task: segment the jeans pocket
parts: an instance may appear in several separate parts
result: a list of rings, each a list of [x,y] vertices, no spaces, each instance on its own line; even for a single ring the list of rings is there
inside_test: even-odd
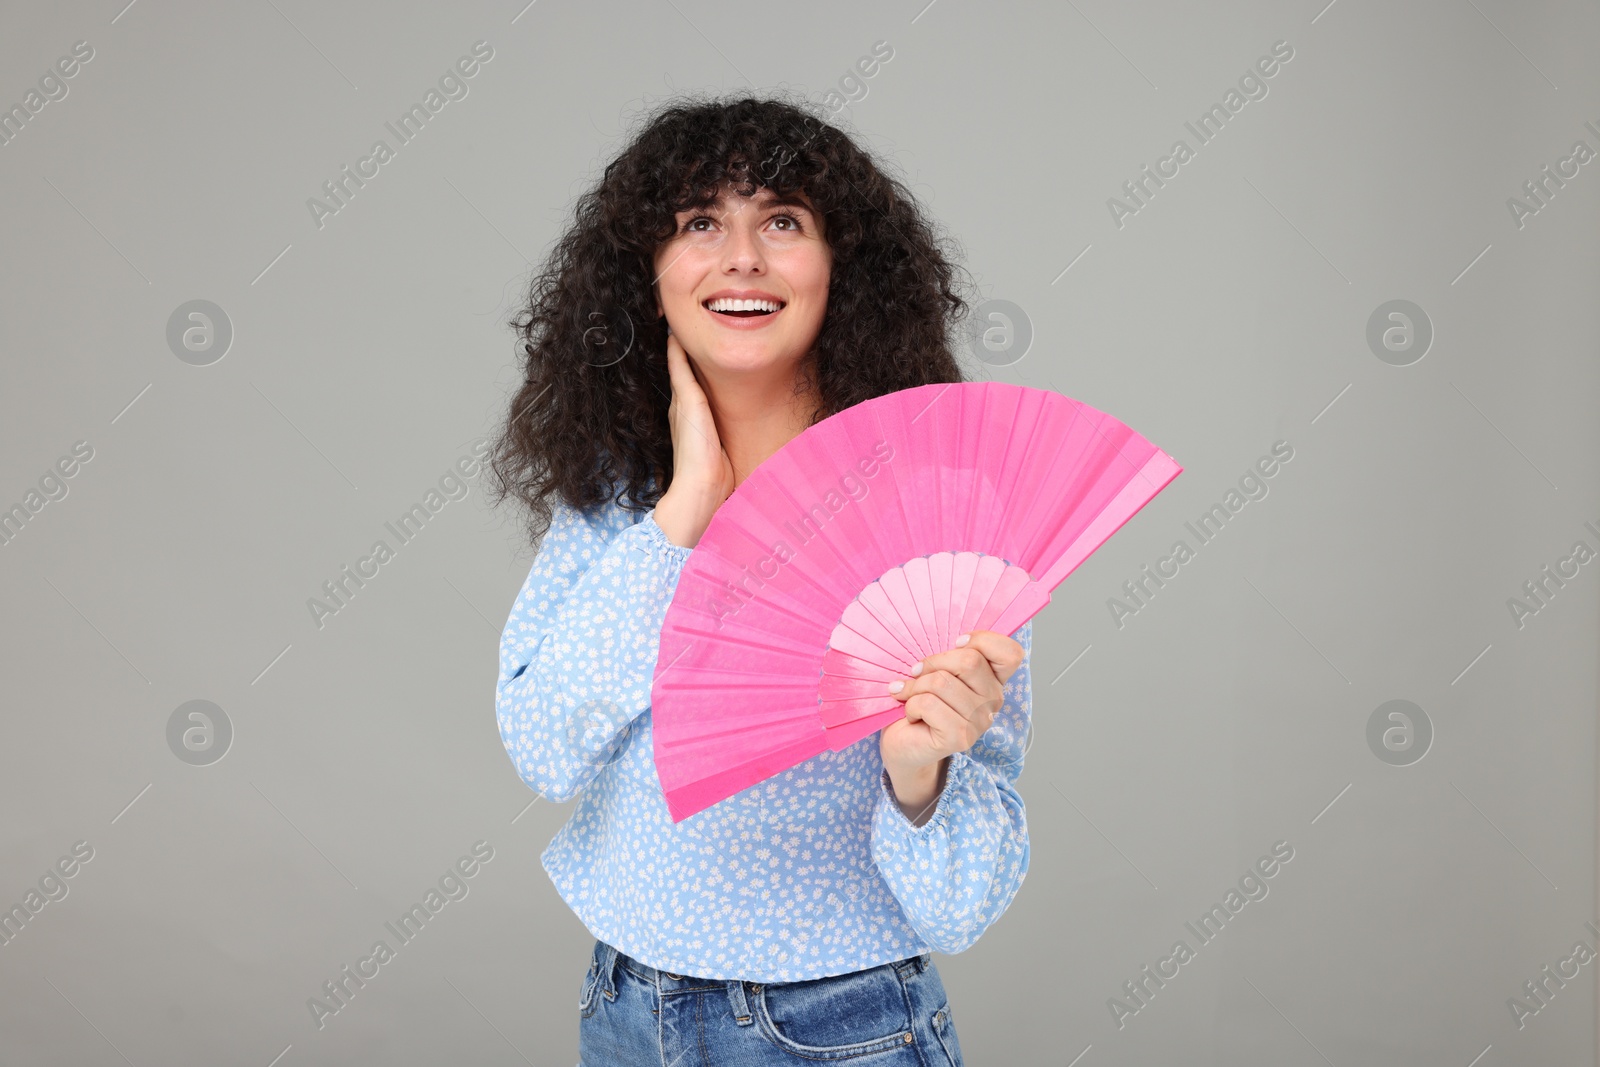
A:
[[[947,1059],[951,1067],[964,1067],[962,1056],[949,1005],[945,1004],[935,1012],[933,1019],[933,1028]]]
[[[750,986],[757,1029],[767,1041],[788,1052],[806,1058],[828,1060],[853,1058],[909,1045],[913,1039],[913,1024],[909,996],[897,970],[890,964],[861,971],[807,981]]]

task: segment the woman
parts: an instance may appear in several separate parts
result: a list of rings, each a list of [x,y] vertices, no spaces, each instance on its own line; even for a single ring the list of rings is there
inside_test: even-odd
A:
[[[525,381],[489,462],[499,500],[514,494],[529,510],[538,552],[503,632],[496,705],[502,740],[521,778],[549,800],[579,802],[540,859],[562,897],[597,939],[580,990],[580,1057],[586,1065],[795,1063],[872,1054],[872,1064],[962,1064],[950,1007],[930,952],[962,952],[1008,907],[1027,872],[1029,851],[1023,803],[1015,788],[1030,720],[1029,625],[1012,637],[980,630],[903,679],[904,718],[840,752],[825,752],[674,825],[654,769],[649,700],[662,622],[685,561],[722,501],[763,461],[812,423],[868,398],[917,385],[964,380],[947,341],[967,306],[915,200],[845,135],[788,102],[750,99],[670,105],[653,117],[586,196],[517,318]]]

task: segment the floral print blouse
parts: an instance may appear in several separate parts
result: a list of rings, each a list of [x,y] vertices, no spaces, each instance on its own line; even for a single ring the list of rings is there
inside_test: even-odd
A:
[[[627,510],[616,502],[580,512],[556,499],[552,520],[502,632],[496,702],[499,733],[519,777],[546,800],[578,803],[540,858],[556,889],[593,936],[654,967],[679,975],[773,983],[825,978],[932,951],[957,954],[970,946],[1009,907],[1029,867],[1025,804],[1016,789],[1030,730],[1031,681],[1028,657],[1004,686],[1004,702],[990,729],[967,751],[953,754],[933,815],[919,827],[906,818],[893,794],[874,733],[839,752],[826,751],[675,824],[669,816],[653,759],[650,700],[661,626],[690,549],[670,543],[650,512]],[[1031,653],[1031,621],[1014,636]]]

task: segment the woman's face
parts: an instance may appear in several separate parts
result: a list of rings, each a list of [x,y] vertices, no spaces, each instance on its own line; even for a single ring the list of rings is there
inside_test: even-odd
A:
[[[658,248],[654,257],[658,311],[665,314],[672,331],[701,370],[715,376],[798,366],[819,335],[825,313],[832,254],[822,230],[823,221],[803,192],[782,203],[770,188],[759,187],[752,198],[741,197],[725,186],[721,200],[708,208],[677,213],[677,233]],[[754,299],[777,311],[733,310],[746,305],[721,303],[723,299]]]

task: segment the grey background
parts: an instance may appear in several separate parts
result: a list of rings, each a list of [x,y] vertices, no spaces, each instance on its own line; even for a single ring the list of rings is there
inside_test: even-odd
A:
[[[95,453],[0,553],[4,613],[0,900],[9,908],[81,839],[95,853],[0,955],[0,1062],[24,1064],[572,1063],[588,935],[555,894],[537,858],[570,809],[536,800],[508,763],[493,718],[497,636],[532,557],[512,511],[490,512],[475,481],[319,630],[305,606],[488,433],[517,381],[507,317],[570,208],[642,114],[680,89],[794,88],[820,100],[881,39],[895,51],[839,119],[895,168],[954,237],[986,295],[1024,309],[1032,347],[972,360],[973,375],[1056,389],[1115,414],[1176,456],[1186,471],[1070,578],[1035,624],[1035,735],[1021,783],[1031,821],[1032,869],[1012,908],[968,953],[939,958],[969,1064],[1489,1064],[1594,1062],[1595,962],[1519,1029],[1506,1002],[1583,940],[1596,917],[1595,730],[1600,562],[1592,562],[1519,629],[1506,601],[1598,525],[1597,162],[1590,163],[1519,229],[1506,202],[1581,139],[1600,150],[1595,9],[1571,2],[979,5],[960,0],[769,7],[722,3],[199,4],[111,3],[4,6],[0,102],[14,104],[80,39],[95,55],[0,153],[0,506],[11,507],[80,439]],[[479,839],[495,850],[469,887],[320,1031],[306,1004]],[[495,58],[320,230],[305,204],[480,39]],[[1296,850],[1269,887],[1119,1030],[1107,1002],[1178,939],[1278,840]],[[1281,439],[1295,456],[1139,613],[1117,628],[1106,605]],[[1106,205],[1281,39],[1295,52],[1225,129],[1120,228]],[[1394,698],[1422,707],[1435,734],[1423,760],[1393,767],[1367,746],[1368,717]],[[1419,304],[1435,334],[1421,361],[1394,367],[1367,346],[1368,317],[1394,298]],[[196,298],[222,307],[234,332],[224,359],[194,367],[167,347],[168,316]],[[168,720],[188,700],[214,701],[234,730],[224,759],[195,767],[168,748]]]

